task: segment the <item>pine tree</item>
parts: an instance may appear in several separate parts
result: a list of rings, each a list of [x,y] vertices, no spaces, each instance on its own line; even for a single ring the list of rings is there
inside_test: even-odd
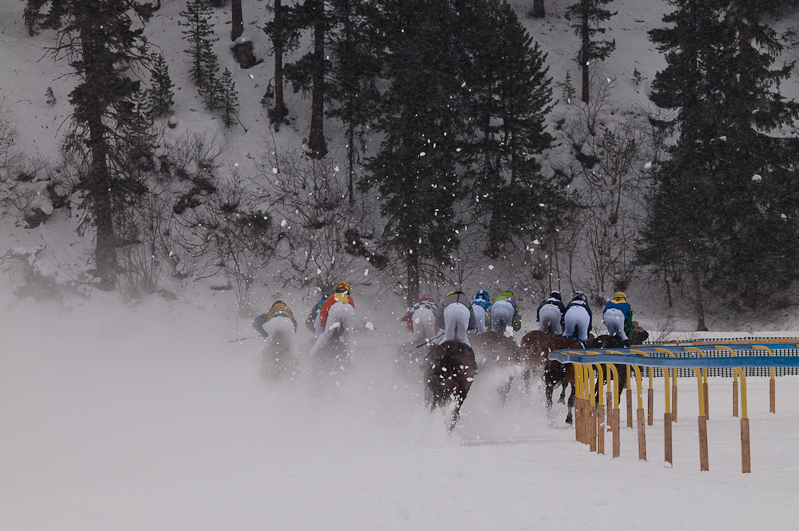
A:
[[[387,219],[381,245],[397,258],[397,268],[406,277],[407,301],[418,300],[420,281],[449,261],[448,253],[458,245],[457,229],[461,227],[455,211],[455,204],[463,195],[458,166],[460,140],[465,132],[464,119],[460,102],[462,80],[458,75],[462,68],[461,51],[454,37],[457,23],[455,10],[447,0],[390,0],[385,3],[379,31],[385,38],[384,74],[388,85],[380,101],[380,118],[374,126],[385,135],[378,153],[367,162],[370,176],[362,180],[364,187],[377,186],[381,199],[381,214]]]
[[[655,76],[652,99],[658,106],[677,108],[680,136],[669,160],[659,168],[643,245],[639,253],[641,260],[664,272],[669,265],[682,264],[681,271],[688,274],[695,297],[706,288],[736,304],[754,307],[780,299],[782,288],[799,278],[799,209],[799,187],[792,176],[794,166],[799,163],[799,147],[795,140],[783,138],[778,130],[799,118],[799,105],[780,96],[778,84],[789,76],[792,65],[772,70],[773,63],[782,49],[774,31],[762,23],[764,5],[750,0],[721,0],[699,3],[683,0],[676,2],[677,10],[663,18],[671,27],[651,31],[651,38],[666,53],[667,68]],[[703,324],[703,307],[697,307],[700,328]]]
[[[220,105],[220,88],[219,67],[218,58],[212,49],[209,41],[203,51],[203,65],[202,82],[198,86],[198,91],[203,100],[205,107],[209,110],[217,110]]]
[[[170,112],[173,104],[173,93],[172,89],[174,86],[169,75],[168,66],[163,55],[159,53],[154,55],[151,73],[150,88],[147,92],[147,97],[149,104],[149,116],[152,118],[160,117]]]
[[[580,37],[580,48],[575,59],[582,72],[582,89],[581,98],[584,103],[589,103],[590,93],[590,66],[596,61],[603,61],[615,50],[615,41],[601,40],[593,40],[597,33],[604,34],[606,30],[599,24],[608,20],[616,14],[602,7],[613,0],[579,0],[568,7],[566,17],[570,20],[574,19],[576,21],[572,26],[576,35]]]
[[[476,125],[464,154],[469,158],[473,180],[472,197],[474,209],[488,226],[488,255],[496,258],[507,243],[522,240],[528,243],[540,236],[545,219],[553,218],[565,205],[561,193],[551,180],[543,177],[536,156],[551,145],[553,138],[545,129],[545,118],[552,107],[552,90],[545,56],[520,23],[512,7],[505,0],[484,0],[470,3],[471,12],[462,9],[460,31],[466,52],[473,62],[465,71],[465,83],[469,87],[470,115]]]
[[[56,58],[67,57],[69,64],[80,81],[68,96],[73,107],[71,141],[67,147],[74,149],[87,149],[88,170],[80,178],[86,197],[88,219],[96,229],[94,260],[100,289],[114,289],[119,268],[116,253],[115,217],[119,216],[127,204],[143,192],[143,187],[124,166],[129,157],[117,128],[125,126],[125,113],[132,105],[131,100],[139,90],[139,83],[117,68],[119,64],[136,65],[147,64],[149,57],[143,26],[153,14],[153,6],[130,0],[32,0],[26,4],[25,16],[31,30],[43,24],[58,28],[58,44],[53,49]],[[135,26],[132,16],[139,20]]]
[[[209,71],[207,64],[211,57],[216,58],[212,48],[214,43],[219,39],[215,37],[213,29],[210,23],[211,13],[207,0],[189,0],[185,11],[178,13],[183,19],[178,21],[178,25],[185,27],[182,33],[189,46],[185,51],[190,57],[189,75],[193,82],[200,88],[209,86],[207,75]]]
[[[269,37],[273,44],[274,62],[274,93],[270,95],[269,85],[262,101],[269,102],[274,96],[274,107],[268,111],[268,116],[276,131],[285,120],[288,113],[284,98],[284,74],[283,59],[285,54],[293,50],[298,44],[300,29],[300,25],[295,23],[292,19],[292,12],[283,5],[281,0],[274,0],[274,19],[265,25],[264,31]]]
[[[237,116],[239,106],[236,88],[230,72],[226,67],[220,79],[218,92],[219,94],[219,108],[222,114],[223,122],[226,128],[230,128]]]

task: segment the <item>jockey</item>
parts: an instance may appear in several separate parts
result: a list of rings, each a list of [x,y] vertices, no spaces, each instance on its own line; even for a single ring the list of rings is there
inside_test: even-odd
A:
[[[438,308],[431,295],[427,294],[421,296],[420,300],[416,303],[408,310],[407,323],[408,329],[414,333],[414,341],[421,342],[435,338],[438,332],[436,325],[436,316]]]
[[[329,296],[329,293],[323,293],[321,298],[314,306],[311,312],[305,322],[306,328],[317,336],[324,330],[319,320],[319,313],[322,306]]]
[[[297,323],[290,308],[281,300],[276,300],[267,313],[259,315],[253,322],[253,326],[258,333],[265,339],[271,336],[272,346],[287,350],[291,349],[291,334],[296,333],[297,327]],[[268,331],[263,328],[265,323]]]
[[[630,305],[627,301],[626,294],[618,290],[613,296],[612,300],[608,301],[605,306],[603,312],[603,319],[609,335],[618,335],[622,340],[625,347],[630,348],[630,343],[626,330],[632,330],[632,311]]]
[[[564,335],[571,337],[581,342],[585,346],[588,339],[588,334],[592,329],[592,314],[585,293],[581,291],[578,291],[573,294],[572,300],[566,307],[564,315],[564,324],[565,328]]]
[[[490,328],[492,332],[504,332],[508,327],[512,327],[513,331],[518,331],[521,327],[521,316],[517,310],[517,304],[511,291],[506,291],[497,297],[486,314],[486,325]]]
[[[318,319],[324,331],[319,335],[310,352],[312,356],[322,347],[334,332],[338,331],[344,340],[348,354],[351,358],[354,347],[352,339],[352,332],[355,325],[355,313],[354,302],[350,294],[350,286],[345,282],[341,282],[336,287],[334,293],[325,300],[320,309]]]
[[[473,333],[480,334],[486,332],[486,313],[491,305],[487,290],[479,290],[472,301],[472,308],[475,316],[477,328]]]
[[[297,323],[290,308],[281,300],[276,300],[266,314],[262,314],[255,318],[253,325],[255,329],[263,338],[267,338],[270,334],[262,327],[267,323],[272,323],[274,318],[281,317],[289,319],[293,325],[293,330],[296,334],[297,327]]]
[[[467,337],[467,331],[472,330],[476,328],[476,320],[472,306],[468,298],[463,292],[458,290],[448,293],[439,306],[435,324],[440,328],[444,330],[444,335],[439,344],[449,341],[456,341],[464,343],[471,348],[470,344]]]
[[[539,324],[538,331],[547,331],[551,328],[552,333],[557,336],[563,335],[563,316],[565,312],[565,307],[562,302],[560,291],[552,291],[547,299],[540,304],[537,310],[537,320]]]

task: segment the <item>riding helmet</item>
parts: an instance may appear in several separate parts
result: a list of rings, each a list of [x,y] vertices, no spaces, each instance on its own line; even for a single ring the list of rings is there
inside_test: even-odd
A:
[[[626,302],[627,298],[626,294],[620,291],[616,291],[613,296],[613,300],[621,300]]]
[[[475,298],[478,299],[489,300],[489,295],[487,291],[485,290],[479,290],[476,294]]]
[[[342,282],[337,285],[335,289],[335,293],[345,293],[349,294],[350,292],[350,287],[348,283],[346,282]]]
[[[557,301],[562,301],[562,299],[561,295],[559,291],[555,290],[556,291],[552,291],[549,296],[552,298],[559,300]]]
[[[420,297],[420,302],[423,302],[428,301],[432,302],[433,300],[432,296],[428,294],[425,294]]]
[[[587,301],[587,297],[583,291],[578,291],[576,292],[575,292],[572,298],[572,301],[580,300],[585,301]]]

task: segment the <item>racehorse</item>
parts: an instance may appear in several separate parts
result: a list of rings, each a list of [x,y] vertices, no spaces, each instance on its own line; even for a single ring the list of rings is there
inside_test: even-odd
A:
[[[470,338],[470,342],[476,351],[482,368],[498,368],[524,365],[522,351],[517,345],[514,338],[505,336],[504,332],[496,332],[488,331]],[[513,379],[513,375],[511,373],[506,384],[501,385],[497,390],[504,405],[510,391]],[[526,376],[525,382],[529,384]],[[528,384],[525,389],[530,389]]]
[[[352,361],[347,351],[346,345],[341,341],[339,332],[334,332],[316,353],[313,357],[320,374],[334,374],[340,371],[348,371],[352,366]]]
[[[575,377],[574,368],[571,363],[563,364],[555,360],[549,360],[548,355],[551,351],[568,349],[573,350],[584,348],[577,340],[565,337],[558,337],[546,332],[536,330],[527,333],[522,339],[521,348],[527,352],[528,363],[525,369],[525,380],[529,379],[528,373],[540,370],[543,366],[543,377],[545,384],[545,390],[547,410],[551,409],[553,391],[556,386],[562,385],[561,402],[565,396],[566,388],[571,384],[571,391],[567,404],[567,412],[566,423],[571,424],[573,420],[572,410],[575,402]]]
[[[292,374],[296,374],[299,368],[299,360],[292,354],[290,346],[290,339],[281,331],[273,332],[269,339],[270,341],[261,352],[261,365],[263,373],[272,379],[276,380],[281,379],[287,375]]]
[[[430,407],[431,411],[438,407],[444,407],[451,401],[455,400],[455,407],[452,413],[449,431],[453,429],[460,416],[459,411],[469,391],[477,371],[474,351],[466,344],[455,341],[446,341],[430,349],[425,359],[427,364],[425,372],[426,389],[425,398],[425,404]]]
[[[613,349],[624,348],[622,339],[616,335],[611,336],[604,334],[588,340],[588,349]],[[618,400],[621,400],[622,391],[626,388],[627,380],[627,365],[623,364],[614,364],[619,376],[618,389]],[[610,380],[611,376],[606,364],[603,364],[603,383]],[[597,381],[595,388],[596,399],[598,404],[598,392],[599,382]]]

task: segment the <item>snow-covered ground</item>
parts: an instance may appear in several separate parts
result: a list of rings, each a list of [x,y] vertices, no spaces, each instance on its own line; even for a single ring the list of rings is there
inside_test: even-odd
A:
[[[648,463],[637,460],[637,436],[622,423],[621,457],[597,456],[574,440],[574,431],[563,423],[563,405],[548,418],[538,389],[528,398],[515,388],[503,409],[494,390],[501,377],[486,370],[479,374],[455,431],[447,436],[443,414],[425,411],[420,383],[401,376],[394,367],[391,346],[408,339],[377,322],[382,332],[360,338],[353,372],[343,378],[321,378],[300,372],[293,381],[273,383],[258,373],[259,339],[229,343],[236,335],[236,322],[221,308],[151,301],[133,310],[99,296],[71,310],[29,302],[14,305],[4,293],[0,313],[2,344],[0,359],[0,529],[7,531],[207,530],[500,529],[795,529],[799,522],[794,500],[799,486],[799,377],[781,377],[777,383],[777,415],[768,413],[768,380],[749,378],[752,474],[741,474],[739,423],[731,414],[731,379],[711,379],[710,472],[699,472],[696,380],[680,379],[679,421],[674,428],[674,467],[663,466],[663,381],[657,381],[655,425],[647,430]],[[302,329],[297,336],[299,356],[306,363],[308,333]]]

